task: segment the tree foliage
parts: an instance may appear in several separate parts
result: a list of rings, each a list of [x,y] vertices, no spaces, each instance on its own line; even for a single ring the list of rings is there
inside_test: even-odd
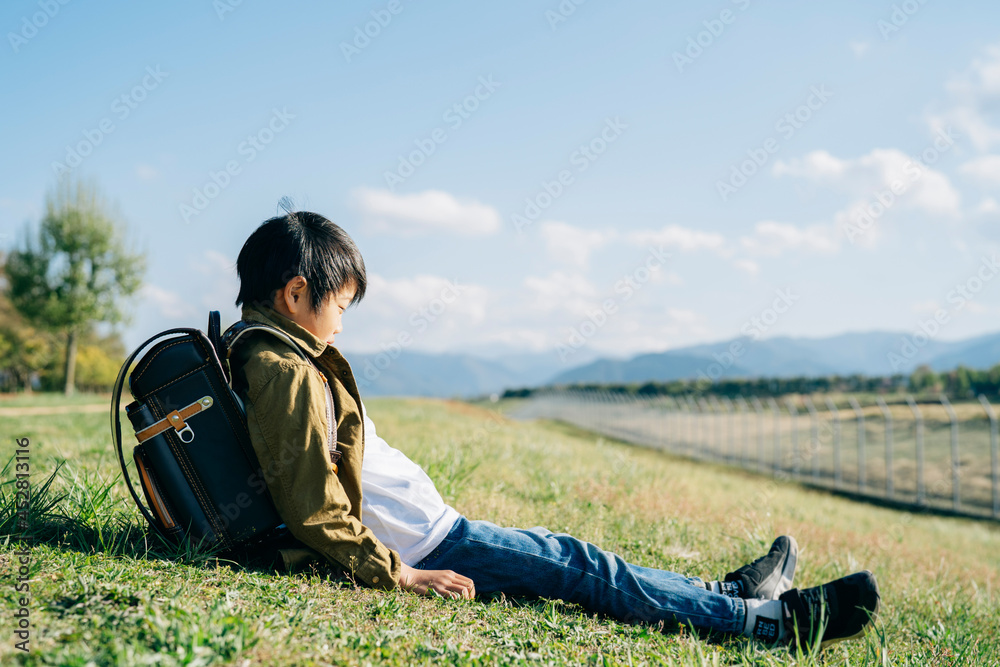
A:
[[[124,300],[139,290],[146,265],[145,256],[126,248],[123,228],[115,211],[104,201],[95,185],[78,181],[62,180],[46,198],[46,211],[35,235],[27,229],[21,246],[10,253],[6,261],[7,293],[12,304],[28,323],[40,329],[65,336],[66,346],[64,369],[65,391],[70,394],[74,385],[78,337],[98,322],[115,324],[129,321],[128,313],[123,307]]]

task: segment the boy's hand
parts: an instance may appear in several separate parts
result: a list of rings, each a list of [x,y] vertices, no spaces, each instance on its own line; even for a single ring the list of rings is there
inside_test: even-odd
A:
[[[471,599],[475,597],[474,581],[451,570],[421,570],[402,564],[399,582],[399,587],[409,591],[424,595],[430,594],[432,590],[444,597]]]

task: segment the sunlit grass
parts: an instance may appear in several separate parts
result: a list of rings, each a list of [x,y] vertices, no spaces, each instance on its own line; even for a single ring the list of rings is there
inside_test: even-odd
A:
[[[741,638],[703,640],[686,629],[624,625],[561,602],[498,598],[465,602],[359,588],[323,568],[291,575],[243,568],[188,555],[149,539],[120,479],[104,413],[1,418],[4,463],[12,456],[14,438],[30,437],[35,507],[31,581],[32,651],[25,664],[261,664],[591,664],[622,665],[825,664],[878,665],[998,664],[999,658],[997,582],[1000,565],[1000,531],[992,524],[901,513],[616,443],[560,424],[511,422],[483,408],[438,400],[373,400],[365,403],[382,436],[426,468],[450,503],[468,516],[521,527],[542,525],[588,539],[639,564],[714,578],[763,553],[776,534],[793,533],[802,548],[797,583],[809,586],[867,567],[877,574],[885,601],[878,625],[864,640],[838,644],[816,658],[764,647]],[[11,469],[3,472],[0,563],[11,572]],[[8,619],[18,603],[11,582],[0,588],[3,616]],[[15,655],[10,634],[0,646],[0,663]]]

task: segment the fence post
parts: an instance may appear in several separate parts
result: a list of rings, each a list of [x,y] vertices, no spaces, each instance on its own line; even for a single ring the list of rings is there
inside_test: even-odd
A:
[[[924,474],[924,424],[922,414],[917,404],[911,395],[907,395],[906,400],[914,416],[915,424],[916,458],[916,505],[922,505],[925,501]]]
[[[804,403],[810,415],[810,445],[809,449],[812,466],[812,475],[815,481],[819,479],[819,439],[818,414],[814,404],[809,396],[804,396]]]
[[[663,446],[665,450],[672,451],[671,446],[671,431],[673,423],[673,415],[671,406],[672,402],[672,398],[668,395],[664,394],[661,399],[662,411],[662,416]]]
[[[952,480],[953,502],[953,509],[957,511],[960,509],[960,485],[959,468],[960,464],[959,457],[958,430],[958,423],[957,416],[947,397],[942,393],[939,398],[941,402],[948,414],[951,426]]]
[[[878,395],[877,402],[879,407],[883,414],[885,425],[885,441],[886,451],[885,455],[886,467],[886,497],[890,499],[894,497],[893,468],[893,417],[887,405],[882,397]]]
[[[841,446],[841,422],[839,410],[831,398],[828,395],[825,399],[828,409],[831,413],[833,422],[833,447],[835,488],[842,488]]]
[[[707,454],[710,458],[711,442],[711,424],[707,416],[710,414],[710,404],[706,398],[701,397],[698,402],[700,413],[699,419],[701,423],[700,428],[702,439],[700,449],[703,459]]]
[[[998,447],[998,427],[997,416],[993,408],[984,394],[980,394],[979,399],[985,410],[990,421],[991,465],[991,477],[992,501],[993,505],[992,514],[994,518],[1000,518],[1000,447]]]
[[[684,447],[684,438],[683,434],[684,430],[685,418],[684,403],[676,396],[672,397],[675,409],[674,418],[674,429],[673,440],[675,449],[678,453],[682,451]]]
[[[753,397],[752,402],[757,418],[757,463],[756,467],[759,474],[763,472],[764,451],[764,441],[763,422],[764,418],[763,409],[763,405],[757,397]]]
[[[615,431],[615,417],[617,409],[617,398],[615,394],[609,391],[604,391],[605,400],[605,415],[603,423],[603,431],[604,435],[609,435]]]
[[[741,463],[744,468],[748,468],[749,446],[749,406],[742,394],[737,400],[742,415],[743,429],[742,446]]]
[[[774,443],[773,468],[775,475],[780,471],[780,453],[781,448],[780,427],[780,409],[775,399],[772,397],[767,400],[772,411],[774,424]]]
[[[667,395],[664,398],[665,414],[666,420],[665,424],[666,428],[666,448],[670,451],[676,451],[677,445],[677,421],[678,417],[677,410],[677,402],[673,396]]]
[[[697,426],[695,414],[696,405],[695,400],[689,393],[685,398],[688,408],[688,428],[689,442],[688,447],[690,456],[695,457],[697,442]]]
[[[792,457],[793,475],[797,478],[800,473],[800,458],[798,432],[798,411],[791,397],[786,398],[786,404],[791,417],[791,421],[792,427],[791,431],[792,437]]]
[[[865,440],[865,421],[862,409],[858,402],[854,396],[849,396],[849,402],[855,413],[857,424],[858,464],[858,484],[859,492],[864,493],[866,484]]]
[[[718,398],[714,394],[710,396],[710,403],[712,410],[712,415],[711,419],[714,432],[713,447],[715,460],[723,460],[722,452],[723,452],[722,432],[724,420],[722,416],[722,406]]]
[[[729,431],[728,438],[728,443],[726,449],[726,459],[727,463],[732,463],[735,459],[735,420],[734,405],[731,399],[724,396],[722,401],[727,413],[727,419]]]

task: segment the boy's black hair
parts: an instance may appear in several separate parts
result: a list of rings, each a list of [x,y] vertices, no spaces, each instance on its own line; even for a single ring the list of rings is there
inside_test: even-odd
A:
[[[319,214],[303,211],[289,212],[266,220],[253,232],[244,244],[237,259],[237,271],[241,285],[234,305],[263,303],[273,306],[276,293],[297,275],[303,276],[308,283],[312,310],[318,312],[329,293],[336,293],[353,282],[357,289],[350,305],[360,302],[366,291],[366,272],[362,255],[351,238],[342,228]]]

